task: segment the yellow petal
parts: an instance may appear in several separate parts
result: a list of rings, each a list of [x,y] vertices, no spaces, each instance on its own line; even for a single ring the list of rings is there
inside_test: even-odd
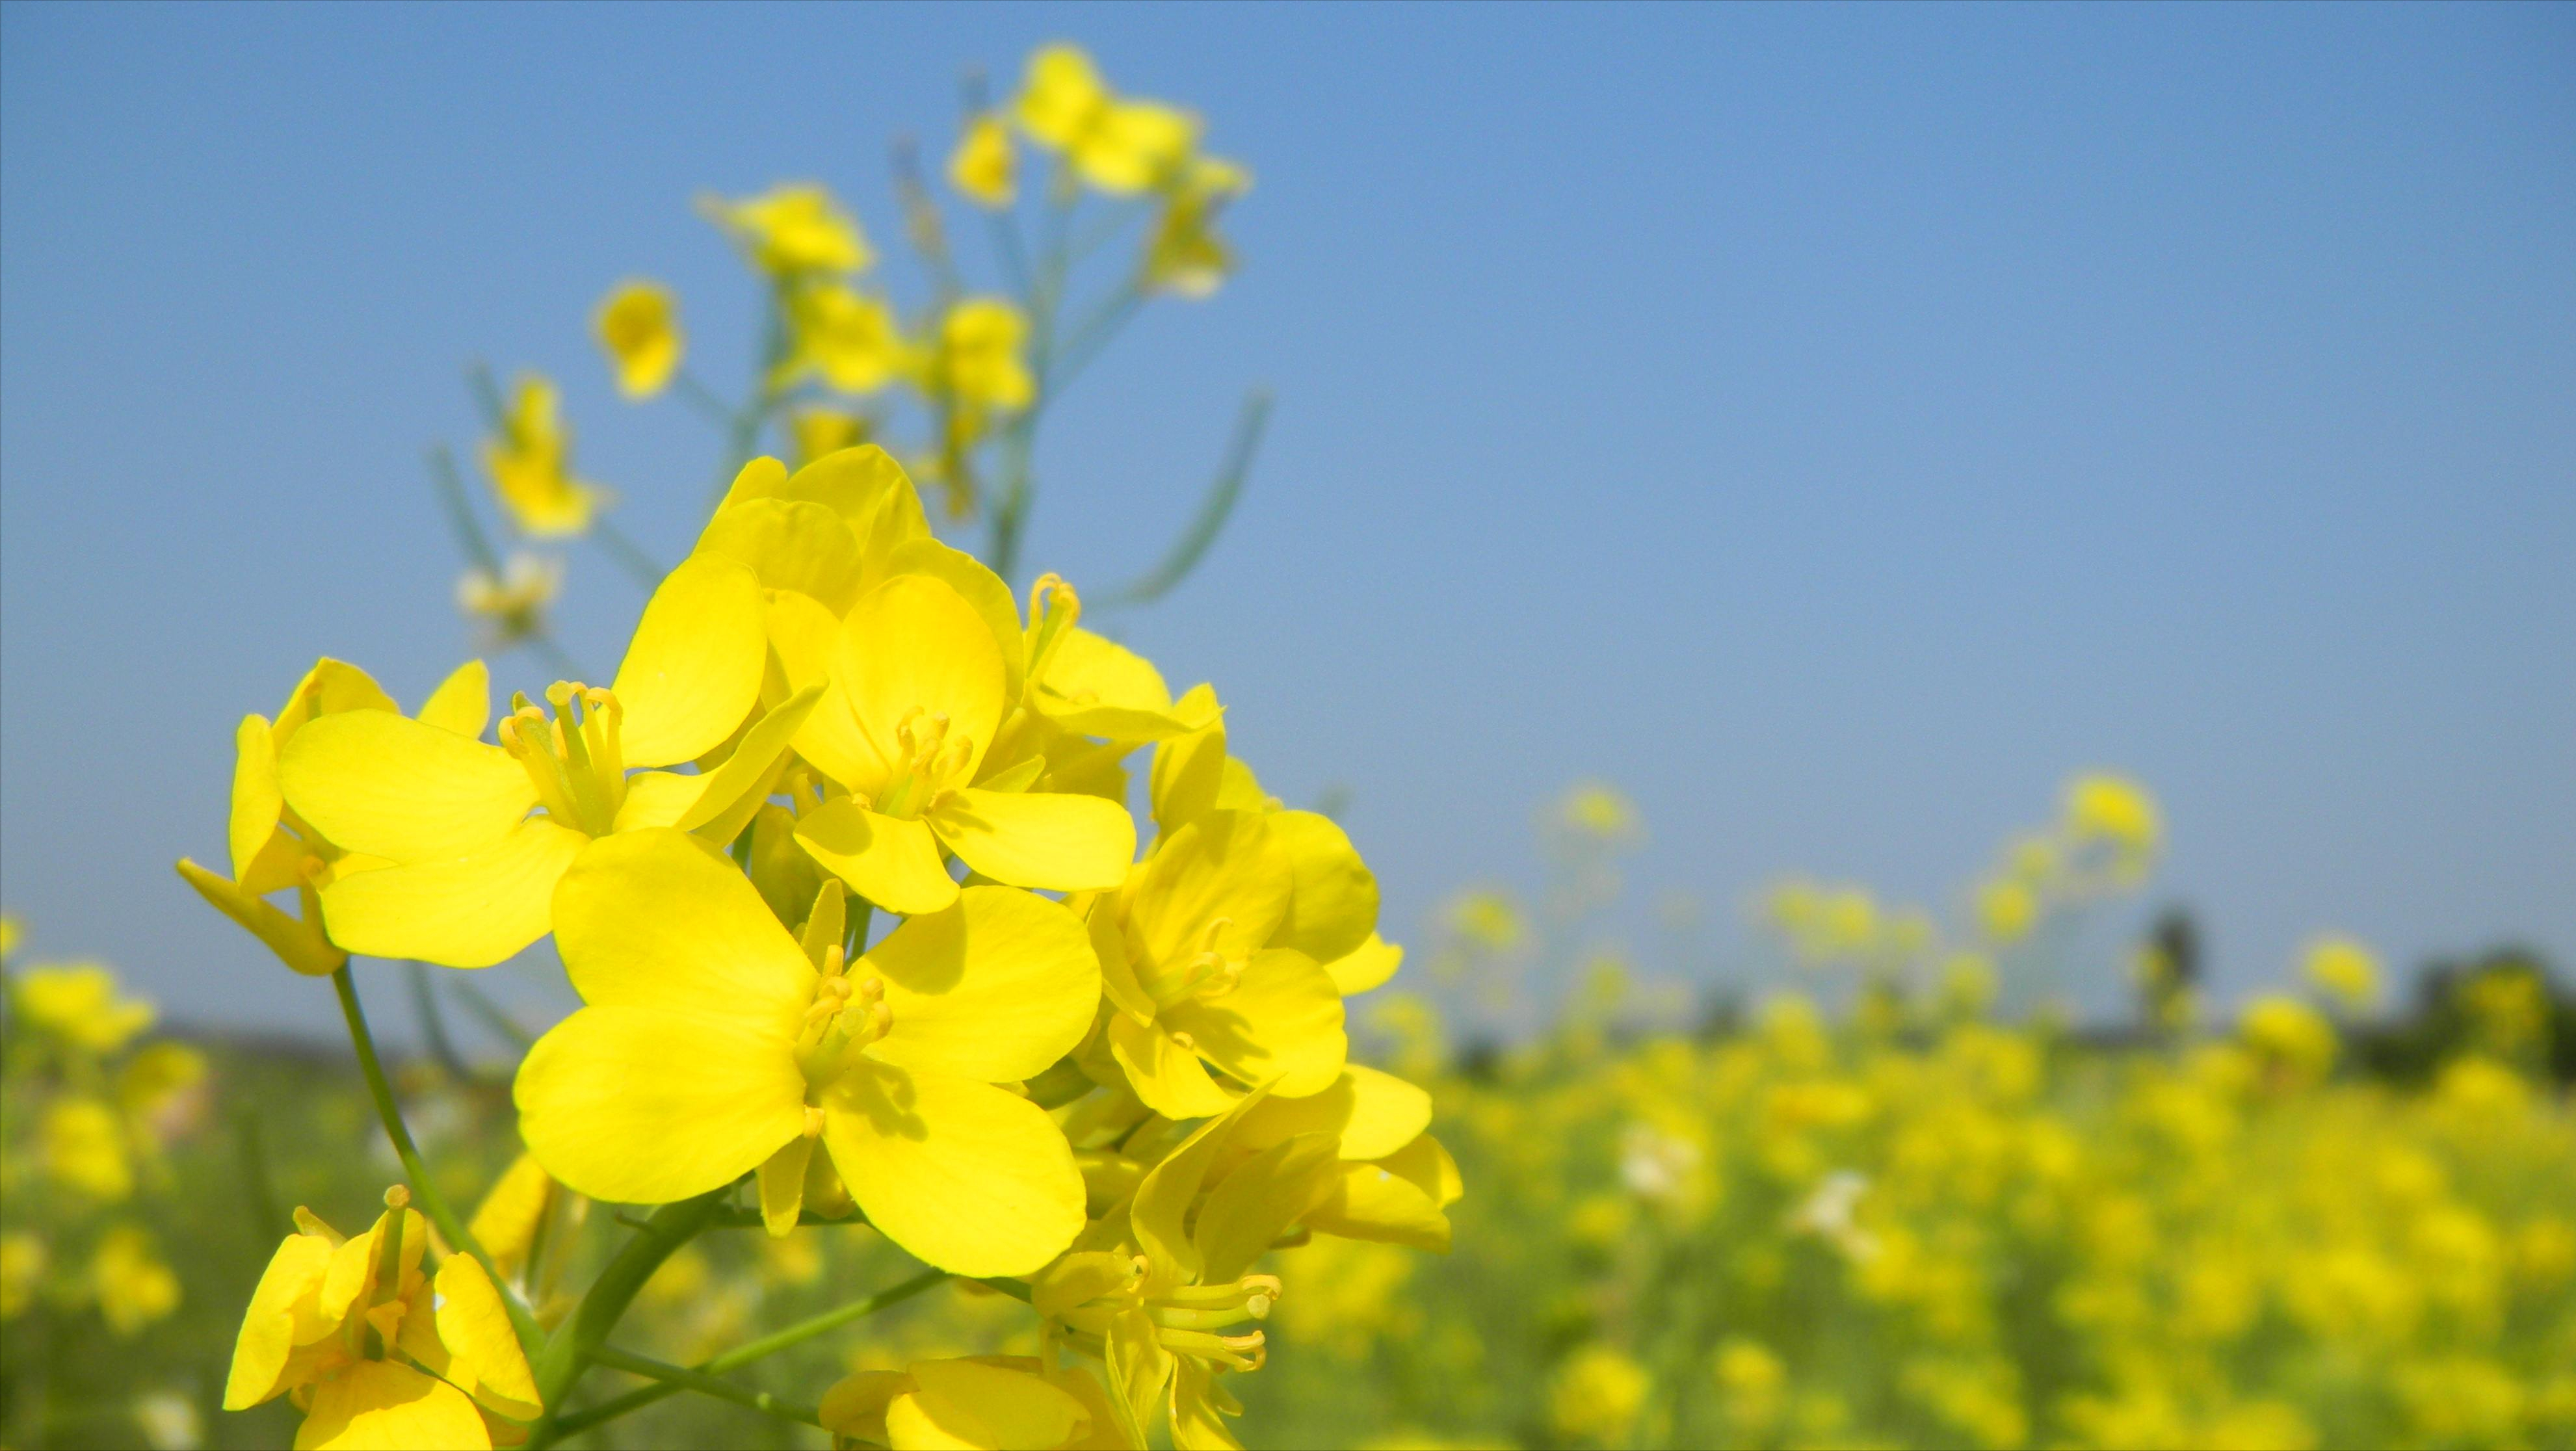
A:
[[[1347,1050],[1341,997],[1320,966],[1294,950],[1274,949],[1255,954],[1234,990],[1212,1000],[1187,1000],[1162,1010],[1161,1021],[1172,1030],[1190,1033],[1199,1054],[1245,1083],[1275,1082],[1275,1094],[1291,1097],[1319,1092],[1330,1086],[1343,1068]]]
[[[480,850],[454,857],[427,859],[339,878],[321,889],[324,926],[334,944],[355,955],[408,957],[459,968],[490,966],[508,958],[546,934],[549,906],[557,881],[589,838],[538,815]]]
[[[1051,1448],[1075,1437],[1089,1418],[1080,1401],[1037,1375],[969,1359],[918,1361],[908,1368],[918,1391],[897,1398],[887,1406],[887,1424],[891,1451],[911,1451],[914,1446],[970,1445],[985,1448]],[[953,1442],[919,1438],[933,1435],[963,1437]]]
[[[1091,899],[1087,908],[1086,925],[1099,965],[1103,992],[1109,1002],[1139,1023],[1151,1023],[1156,1010],[1153,1000],[1146,995],[1136,976],[1117,915],[1114,898],[1105,895]]]
[[[810,596],[779,590],[768,597],[767,624],[769,639],[791,691],[811,685],[824,685],[823,695],[797,732],[793,749],[827,777],[848,790],[874,794],[881,791],[891,767],[861,729],[845,690],[832,678],[831,661],[840,640],[841,620]]]
[[[1339,1157],[1346,1160],[1374,1160],[1396,1152],[1428,1129],[1433,1104],[1427,1092],[1393,1075],[1357,1064],[1348,1064],[1334,1083],[1321,1092],[1299,1098],[1275,1095],[1245,1116],[1237,1132],[1237,1144],[1259,1150],[1300,1134],[1323,1132],[1336,1136]]]
[[[1215,1371],[1207,1362],[1180,1356],[1174,1368],[1171,1429],[1175,1451],[1241,1451],[1241,1446],[1224,1423],[1218,1410],[1223,1393],[1215,1383]]]
[[[578,1011],[540,1038],[521,1065],[514,1093],[526,1146],[555,1177],[576,1192],[619,1203],[660,1204],[706,1192],[747,1174],[803,1128],[805,1083],[786,1040],[732,1018],[637,1007],[589,1007]]]
[[[200,895],[271,949],[289,968],[306,975],[327,976],[345,963],[347,954],[327,941],[317,927],[290,916],[264,900],[246,893],[239,886],[184,858],[177,863],[177,871]]]
[[[491,709],[488,667],[479,658],[461,666],[443,681],[423,704],[416,717],[422,722],[471,738],[478,738],[489,723]]]
[[[851,977],[881,979],[893,1029],[872,1051],[889,1063],[989,1082],[1015,1081],[1038,1074],[1074,1048],[1088,1031],[1101,993],[1098,965],[1083,924],[1064,906],[1015,888],[980,886],[964,889],[954,907],[909,919],[851,969]]]
[[[236,764],[232,783],[228,835],[231,866],[236,881],[250,881],[250,869],[277,831],[284,799],[278,780],[275,755],[268,721],[259,715],[247,715],[236,730]],[[275,885],[293,885],[291,879]]]
[[[622,758],[628,766],[662,766],[696,758],[733,735],[756,703],[767,656],[763,597],[751,569],[719,555],[693,555],[667,575],[647,605],[612,688],[624,712],[620,732]]]
[[[883,760],[897,761],[905,754],[897,732],[905,723],[939,715],[947,716],[947,741],[969,743],[958,778],[970,781],[1001,720],[1004,666],[992,634],[974,608],[948,584],[925,575],[898,575],[865,594],[847,617],[833,664],[835,679],[845,690],[859,724]]]
[[[686,775],[665,771],[639,771],[625,778],[625,797],[613,820],[613,832],[621,834],[658,827],[675,827],[704,793],[708,778],[703,775]]]
[[[1011,793],[962,787],[943,796],[925,818],[944,843],[971,868],[996,881],[1016,886],[1065,891],[1097,890],[1119,885],[1133,860],[1136,846],[1134,821],[1123,805],[1087,794]]]
[[[1229,957],[1244,956],[1268,943],[1288,914],[1294,883],[1286,857],[1273,846],[1261,817],[1247,812],[1215,811],[1181,828],[1159,846],[1126,890],[1130,921],[1145,959],[1139,973],[1175,969],[1209,945],[1209,928],[1223,920],[1212,945]]]
[[[1184,1231],[1185,1215],[1197,1203],[1210,1171],[1230,1144],[1235,1125],[1267,1097],[1267,1086],[1257,1086],[1224,1115],[1210,1119],[1164,1157],[1139,1183],[1129,1217],[1138,1242],[1153,1263],[1148,1285],[1158,1288],[1188,1281],[1200,1266],[1198,1251]]]
[[[797,824],[795,838],[822,867],[836,875],[867,900],[890,911],[911,915],[942,911],[957,900],[958,888],[941,861],[937,839],[923,821],[892,818],[867,810],[848,798],[839,798],[805,814]]]
[[[864,535],[891,496],[910,489],[910,481],[899,463],[879,445],[865,444],[831,452],[778,479],[774,491],[781,498],[816,501],[832,508],[854,532]]]
[[[1389,980],[1401,965],[1404,953],[1402,947],[1385,942],[1372,933],[1360,947],[1325,964],[1326,970],[1343,996],[1348,997],[1371,991]]]
[[[1375,929],[1379,906],[1378,883],[1338,823],[1317,813],[1291,810],[1273,813],[1265,819],[1271,835],[1290,860],[1295,885],[1288,921],[1276,945],[1296,948],[1319,962],[1330,962],[1359,948]]]
[[[771,1036],[784,1045],[814,995],[817,971],[744,875],[698,840],[668,828],[620,834],[593,842],[564,874],[551,903],[558,947],[573,987],[594,1007],[651,1008]]]
[[[820,1404],[818,1418],[826,1429],[838,1436],[865,1440],[882,1444],[886,1443],[885,1412],[890,1400],[913,1389],[909,1376],[899,1372],[880,1370],[861,1370],[843,1378],[827,1390]]]
[[[1208,724],[1210,716],[1179,714],[1160,674],[1146,659],[1107,639],[1076,626],[1055,646],[1031,700],[1035,708],[1058,726],[1075,734],[1129,742],[1156,741],[1193,732]]]
[[[1183,1120],[1225,1113],[1239,1099],[1217,1084],[1197,1056],[1173,1043],[1166,1028],[1139,1022],[1124,1013],[1111,1016],[1106,1028],[1112,1051],[1138,1098],[1165,1118]]]
[[[436,1274],[433,1310],[438,1337],[452,1358],[448,1378],[502,1415],[521,1420],[533,1419],[543,1411],[531,1372],[499,1291],[477,1261],[465,1253],[451,1254]]]
[[[293,1443],[298,1451],[444,1451],[449,1447],[487,1451],[491,1444],[488,1427],[470,1399],[455,1387],[405,1366],[383,1361],[361,1361],[316,1388],[310,1410]]]
[[[536,804],[535,790],[525,770],[504,749],[389,712],[362,710],[323,716],[297,731],[279,754],[279,778],[286,801],[325,838],[348,850],[401,862],[458,856],[504,836]]]
[[[298,1233],[285,1236],[262,1275],[241,1324],[222,1402],[226,1410],[241,1410],[266,1401],[289,1387],[280,1382],[289,1357],[298,1343],[298,1330],[310,1328],[313,1317],[308,1309],[300,1326],[297,1308],[317,1291],[332,1257],[332,1245],[319,1236]]]
[[[1202,684],[1183,697],[1183,707],[1210,714],[1208,723],[1196,730],[1164,739],[1155,748],[1150,779],[1151,810],[1160,832],[1167,836],[1216,808],[1226,757],[1226,730],[1212,688]]]
[[[702,791],[674,825],[718,844],[729,843],[763,802],[788,753],[790,743],[822,693],[821,685],[808,685],[759,719],[723,763],[700,777]]]
[[[792,1232],[801,1216],[804,1186],[816,1140],[801,1134],[787,1142],[761,1163],[757,1173],[758,1198],[765,1230],[772,1238],[783,1238]]]
[[[323,657],[307,672],[279,712],[272,728],[274,741],[281,747],[305,724],[319,716],[357,710],[377,710],[400,715],[400,708],[363,668],[329,657]]]
[[[797,591],[820,602],[835,615],[843,614],[856,599],[860,584],[861,555],[858,538],[831,507],[815,501],[772,498],[750,500],[721,508],[708,523],[696,546],[697,552],[729,557],[752,569],[765,589]]]
[[[987,1084],[941,1074],[910,1072],[890,1064],[872,1063],[839,1081],[827,1097],[825,1139],[834,1164],[871,1223],[903,1249],[930,1265],[964,1276],[1022,1275],[1034,1272],[1066,1248],[1085,1225],[1083,1183],[1063,1134],[1036,1104]]]
[[[1201,1258],[1201,1276],[1210,1283],[1236,1280],[1303,1216],[1340,1176],[1333,1134],[1318,1133],[1293,1136],[1268,1148],[1227,1172],[1213,1187],[1192,1229]]]
[[[1317,1203],[1306,1211],[1303,1222],[1314,1231],[1344,1238],[1393,1243],[1436,1252],[1447,1252],[1451,1243],[1451,1227],[1441,1205],[1419,1185],[1377,1163],[1343,1163]]]
[[[895,574],[923,574],[948,584],[977,612],[993,635],[1005,669],[1005,700],[1018,700],[1026,671],[1025,646],[1016,604],[1009,585],[976,557],[929,537],[905,542],[891,552],[887,566]]]

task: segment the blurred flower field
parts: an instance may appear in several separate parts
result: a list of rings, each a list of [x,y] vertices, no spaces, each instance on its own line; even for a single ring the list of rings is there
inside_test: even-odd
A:
[[[1177,690],[1118,631],[1193,571],[1248,480],[1270,404],[1251,392],[1212,479],[1129,581],[1097,589],[1031,571],[1041,417],[1141,307],[1208,298],[1237,266],[1217,223],[1253,184],[1187,109],[1118,92],[1079,49],[1044,47],[1007,98],[970,78],[941,176],[901,146],[894,181],[915,282],[898,286],[854,215],[812,183],[699,203],[751,282],[762,341],[739,399],[702,380],[672,291],[640,277],[610,286],[592,324],[619,393],[702,412],[717,441],[703,528],[675,565],[619,531],[617,490],[583,476],[556,384],[470,368],[481,490],[442,445],[428,480],[464,563],[454,597],[481,650],[410,711],[354,663],[321,658],[270,715],[241,717],[217,868],[181,858],[185,886],[276,957],[275,984],[337,999],[345,1046],[183,1033],[40,923],[7,923],[0,1095],[0,1446],[1161,1446],[2547,1447],[2576,1445],[2576,1004],[2530,955],[2501,949],[2415,974],[2328,934],[2250,1002],[2213,1002],[2195,921],[2174,906],[2107,951],[2152,886],[2169,827],[2144,784],[2090,772],[1937,911],[1841,881],[1784,876],[1742,914],[1755,949],[1722,960],[1680,945],[1695,908],[1664,904],[1675,946],[1634,950],[1622,874],[1652,825],[1614,784],[1580,781],[1538,816],[1539,889],[1466,886],[1418,936],[1381,919],[1378,882],[1335,813],[1283,803],[1231,749],[1215,683]],[[611,684],[590,685],[549,628],[577,545],[631,579],[643,602]],[[582,1006],[554,1024],[514,1022],[470,977],[547,941]],[[410,993],[427,1032],[418,1052],[384,1053],[361,1000]],[[951,231],[983,231],[1000,280],[974,285]],[[455,1014],[508,1052],[458,1052]]]

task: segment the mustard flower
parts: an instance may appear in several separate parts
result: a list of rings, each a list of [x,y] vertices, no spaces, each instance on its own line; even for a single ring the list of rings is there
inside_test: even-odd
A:
[[[102,1316],[116,1335],[127,1340],[176,1311],[182,1294],[176,1274],[157,1256],[150,1235],[135,1225],[119,1225],[106,1231],[92,1257],[90,1277]]]
[[[21,1230],[10,1230],[0,1234],[0,1322],[16,1318],[32,1304],[49,1258],[44,1241],[33,1233]]]
[[[987,1356],[915,1362],[903,1371],[860,1371],[835,1384],[821,1401],[820,1420],[835,1437],[901,1451],[1036,1451],[1103,1444],[1094,1430],[1107,1431],[1115,1422],[1096,1381],[1086,1372],[1070,1367],[1049,1371],[1034,1357]]]
[[[561,559],[518,551],[508,558],[499,574],[481,566],[473,566],[458,578],[457,605],[466,616],[485,625],[485,648],[498,651],[523,640],[542,627],[546,610],[561,593],[565,569]]]
[[[1122,100],[1105,85],[1087,54],[1073,45],[1054,43],[1033,53],[1016,107],[1017,119],[1033,141],[1063,154],[1077,175],[1088,185],[1112,195],[1132,195],[1146,190],[1186,162],[1195,145],[1200,124],[1186,112],[1153,102]]]
[[[958,192],[983,208],[998,210],[1010,207],[1015,195],[1015,159],[1007,122],[998,112],[983,112],[970,119],[949,162],[949,179]]]
[[[601,303],[594,317],[594,332],[612,364],[621,393],[632,400],[653,397],[665,387],[683,359],[686,342],[677,319],[677,300],[668,288],[652,281],[630,280],[619,284]]]
[[[710,1191],[755,1170],[774,1233],[793,1226],[816,1142],[871,1223],[918,1259],[965,1275],[1027,1274],[1058,1254],[1082,1227],[1083,1187],[1064,1137],[1035,1104],[995,1086],[1039,1073],[1076,1044],[1088,1027],[1098,998],[1098,969],[1079,923],[1064,907],[1015,888],[969,887],[944,911],[914,917],[854,962],[844,962],[838,884],[819,897],[801,948],[743,876],[683,832],[657,829],[605,839],[588,849],[556,888],[555,933],[568,975],[587,1005],[539,1040],[520,1069],[515,1092],[530,1153],[575,1192],[624,1203],[662,1203]]]
[[[25,1023],[85,1052],[102,1055],[113,1053],[153,1024],[156,1010],[148,1000],[120,997],[113,973],[97,963],[81,963],[30,968],[15,976],[11,984],[17,1010]]]
[[[782,184],[759,196],[738,201],[703,199],[701,208],[738,242],[757,266],[775,278],[790,279],[813,273],[856,273],[866,270],[875,258],[857,222],[844,211],[825,187],[810,183]]]
[[[587,530],[595,514],[611,500],[606,490],[575,477],[571,471],[571,437],[560,417],[559,393],[549,380],[532,373],[519,377],[498,434],[484,442],[483,459],[500,503],[520,532],[536,539],[577,535]]]
[[[386,1210],[365,1233],[346,1239],[307,1210],[297,1209],[298,1231],[284,1238],[257,1284],[240,1329],[222,1403],[228,1411],[246,1409],[286,1393],[307,1415],[294,1443],[300,1448],[490,1448],[498,1425],[515,1442],[514,1422],[530,1421],[543,1412],[533,1378],[497,1288],[471,1256],[451,1253],[432,1273],[427,1262],[428,1226],[398,1185],[386,1194]]]
[[[1024,362],[1026,320],[1014,305],[996,297],[969,297],[951,306],[940,321],[937,346],[929,361],[927,388],[971,408],[1011,412],[1028,406],[1035,394],[1035,382]]]
[[[772,386],[783,387],[805,377],[818,377],[840,392],[859,395],[875,392],[894,380],[910,357],[891,307],[884,300],[837,281],[822,280],[803,283],[785,294],[784,309],[790,344]]]
[[[2329,994],[2345,1009],[2357,1011],[2368,1008],[2379,994],[2380,970],[2376,956],[2363,944],[2350,938],[2329,936],[2310,943],[2301,969],[2308,981]]]
[[[589,840],[618,831],[675,825],[728,842],[758,806],[814,694],[792,697],[767,713],[709,768],[694,776],[649,769],[706,757],[738,734],[759,700],[765,655],[760,587],[750,570],[731,560],[700,554],[670,572],[649,601],[613,685],[606,690],[560,681],[546,693],[554,717],[523,699],[499,725],[497,746],[461,731],[379,710],[349,711],[317,719],[295,734],[279,754],[278,778],[287,805],[327,839],[390,864],[336,878],[319,891],[332,941],[346,951],[478,968],[506,959],[544,934],[555,881]]]

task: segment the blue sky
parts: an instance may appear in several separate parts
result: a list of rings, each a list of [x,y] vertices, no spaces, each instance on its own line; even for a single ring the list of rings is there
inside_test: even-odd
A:
[[[678,287],[706,376],[739,385],[751,288],[689,198],[805,176],[833,184],[892,250],[885,144],[905,129],[945,148],[964,64],[1010,78],[1033,43],[1078,38],[1124,88],[1192,103],[1259,184],[1231,219],[1245,269],[1216,300],[1149,311],[1049,423],[1033,562],[1102,584],[1140,568],[1189,508],[1246,386],[1276,390],[1275,424],[1239,516],[1197,577],[1127,631],[1176,681],[1217,680],[1240,748],[1292,800],[1340,787],[1404,936],[1461,882],[1531,876],[1530,815],[1570,777],[1606,775],[1641,797],[1652,840],[1631,873],[1641,894],[1694,891],[1723,923],[1773,873],[1812,870],[1947,907],[2012,827],[2042,819],[2071,771],[2131,771],[2162,796],[2173,846],[2152,898],[2193,904],[2230,993],[2276,975],[2310,932],[2350,930],[2406,961],[2518,939],[2576,958],[2576,11],[2565,7],[1363,9],[5,7],[0,13],[0,890],[43,954],[106,956],[193,1020],[327,1026],[327,993],[286,977],[170,875],[177,854],[219,858],[232,721],[275,704],[316,652],[355,658],[414,700],[470,648],[420,451],[476,431],[458,368],[473,357],[559,376],[588,473],[621,489],[628,531],[667,557],[688,540],[717,445],[682,406],[619,403],[585,333],[590,305],[628,272]],[[575,552],[564,638],[603,672],[639,599],[602,556]]]

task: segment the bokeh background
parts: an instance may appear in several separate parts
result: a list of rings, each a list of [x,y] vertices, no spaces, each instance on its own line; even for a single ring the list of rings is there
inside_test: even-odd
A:
[[[1010,72],[1035,42],[1079,38],[1123,89],[1192,101],[1258,184],[1228,218],[1245,266],[1214,301],[1153,308],[1049,420],[1031,562],[1090,584],[1126,578],[1159,552],[1214,468],[1241,391],[1266,383],[1280,404],[1241,511],[1196,578],[1121,628],[1177,681],[1217,680],[1241,751],[1292,802],[1333,798],[1379,874],[1398,938],[1462,882],[1526,876],[1530,813],[1570,776],[1605,776],[1638,795],[1654,838],[1634,881],[1703,902],[1719,976],[1748,897],[1775,872],[1806,869],[1945,904],[2010,825],[2044,816],[2067,774],[2106,766],[2152,785],[2172,825],[2156,900],[2188,901],[2210,935],[2215,997],[2279,974],[2311,932],[2352,931],[2403,964],[2510,940],[2576,958],[2576,12],[2565,7],[1789,9],[203,8],[10,5],[0,11],[0,891],[43,953],[106,957],[182,1023],[329,1029],[333,1008],[183,890],[170,859],[219,856],[233,721],[275,705],[318,648],[361,662],[413,701],[471,648],[421,450],[479,432],[461,366],[538,367],[563,380],[584,473],[621,491],[626,530],[667,560],[686,547],[719,445],[684,406],[620,403],[588,336],[587,309],[620,276],[656,275],[684,297],[698,372],[733,387],[750,363],[750,281],[690,197],[822,179],[890,243],[886,146],[906,127],[943,152],[961,63]],[[575,553],[562,637],[603,675],[640,597],[601,555]],[[504,683],[551,678],[513,655]]]

